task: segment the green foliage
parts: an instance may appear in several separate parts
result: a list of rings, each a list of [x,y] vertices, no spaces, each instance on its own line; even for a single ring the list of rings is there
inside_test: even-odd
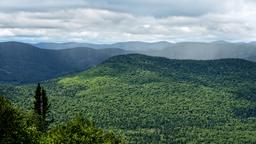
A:
[[[0,96],[0,117],[1,115],[0,122],[0,143],[8,144],[19,143],[34,143],[36,140],[36,135],[34,135],[34,134],[31,128],[33,128],[27,126],[25,121],[24,120],[25,118],[21,116],[22,114],[17,110],[4,98]]]
[[[49,96],[52,105],[50,113],[54,116],[55,122],[52,127],[73,118],[78,114],[83,114],[83,117],[92,118],[96,126],[105,129],[111,129],[115,132],[120,132],[124,134],[127,143],[256,143],[255,91],[256,87],[256,64],[248,61],[233,59],[210,61],[172,60],[161,58],[156,58],[139,55],[115,56],[102,64],[85,72],[63,77],[53,80],[47,81],[43,83]],[[6,95],[16,104],[27,110],[33,102],[33,85],[18,85],[14,86],[6,85],[0,85],[0,95]]]
[[[70,121],[65,124],[59,125],[51,129],[46,136],[42,137],[42,143],[44,143],[49,144],[47,143],[58,144],[60,143],[65,144],[71,144],[75,143],[84,144],[117,144],[122,143],[120,139],[116,137],[113,133],[109,132],[104,132],[103,130],[96,128],[92,122],[82,118],[79,117],[75,119]]]
[[[110,144],[117,144],[122,143],[121,138],[116,136],[111,132],[106,132],[101,129],[96,128],[92,122],[80,117],[77,118],[68,122],[54,127],[45,133],[37,130],[34,114],[30,113],[22,113],[18,111],[4,98],[0,96],[0,143],[7,144],[17,144],[21,143],[31,144],[35,143],[50,144],[48,143],[54,144],[65,143],[70,144],[74,143],[89,144],[103,144],[101,143]],[[20,115],[24,115],[23,117]]]

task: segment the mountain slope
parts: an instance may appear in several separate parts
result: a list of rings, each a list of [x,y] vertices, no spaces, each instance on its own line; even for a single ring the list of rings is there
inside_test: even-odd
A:
[[[22,43],[14,42],[4,42],[0,44],[0,81],[5,82],[32,82],[44,80],[56,77],[65,74],[84,70],[88,68],[96,65],[110,57],[116,55],[128,53],[123,50],[117,49],[111,49],[107,50],[103,49],[101,50],[97,50],[89,48],[79,48],[60,50],[59,51],[53,50],[48,50],[40,49],[30,45]]]
[[[101,64],[84,72],[51,80],[42,84],[50,97],[50,101],[52,105],[51,112],[57,122],[62,122],[78,114],[92,118],[98,126],[107,129],[112,129],[124,133],[128,143],[256,143],[256,82],[256,64],[248,61],[236,59],[231,59],[204,61],[180,60],[171,60],[164,58],[144,56],[145,55],[124,55],[112,57]],[[33,96],[35,85],[14,86],[12,85],[0,85],[0,95],[4,95],[23,108],[29,109],[33,102]]]

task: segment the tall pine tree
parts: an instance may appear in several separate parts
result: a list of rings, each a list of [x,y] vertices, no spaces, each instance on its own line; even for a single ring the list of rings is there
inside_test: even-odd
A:
[[[46,95],[46,91],[40,86],[40,83],[38,83],[37,90],[36,88],[35,95],[34,110],[36,117],[37,121],[36,119],[37,126],[40,131],[46,131],[48,127],[49,124],[47,120],[47,115],[49,111],[49,108],[48,99]]]
[[[44,120],[46,119],[49,107],[48,103],[48,99],[46,95],[46,92],[43,88],[42,91],[42,108],[43,106],[42,112],[42,116]]]

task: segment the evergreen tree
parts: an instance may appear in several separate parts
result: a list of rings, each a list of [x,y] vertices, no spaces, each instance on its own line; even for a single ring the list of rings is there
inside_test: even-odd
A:
[[[43,88],[42,90],[42,103],[43,101],[42,105],[43,109],[42,110],[42,118],[45,120],[46,119],[49,108],[48,99],[46,95],[46,92]]]
[[[34,111],[36,115],[37,113],[40,117],[41,113],[42,115],[41,110],[41,97],[42,93],[41,95],[41,89],[42,89],[40,85],[40,84],[39,82],[35,93]]]
[[[46,131],[48,127],[47,115],[49,111],[49,108],[48,99],[46,95],[46,91],[40,86],[40,83],[38,83],[37,90],[36,88],[35,95],[34,110],[36,117],[37,121],[36,119],[37,126],[40,131]]]

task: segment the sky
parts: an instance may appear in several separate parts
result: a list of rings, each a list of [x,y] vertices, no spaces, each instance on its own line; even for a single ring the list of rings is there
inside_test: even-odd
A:
[[[163,0],[0,0],[0,41],[19,41],[36,43],[37,42],[78,42],[101,43],[111,43],[125,41],[145,41],[149,42],[160,41],[178,42],[185,41],[215,41],[222,40],[236,42],[240,41],[245,42],[256,41],[256,0]]]

